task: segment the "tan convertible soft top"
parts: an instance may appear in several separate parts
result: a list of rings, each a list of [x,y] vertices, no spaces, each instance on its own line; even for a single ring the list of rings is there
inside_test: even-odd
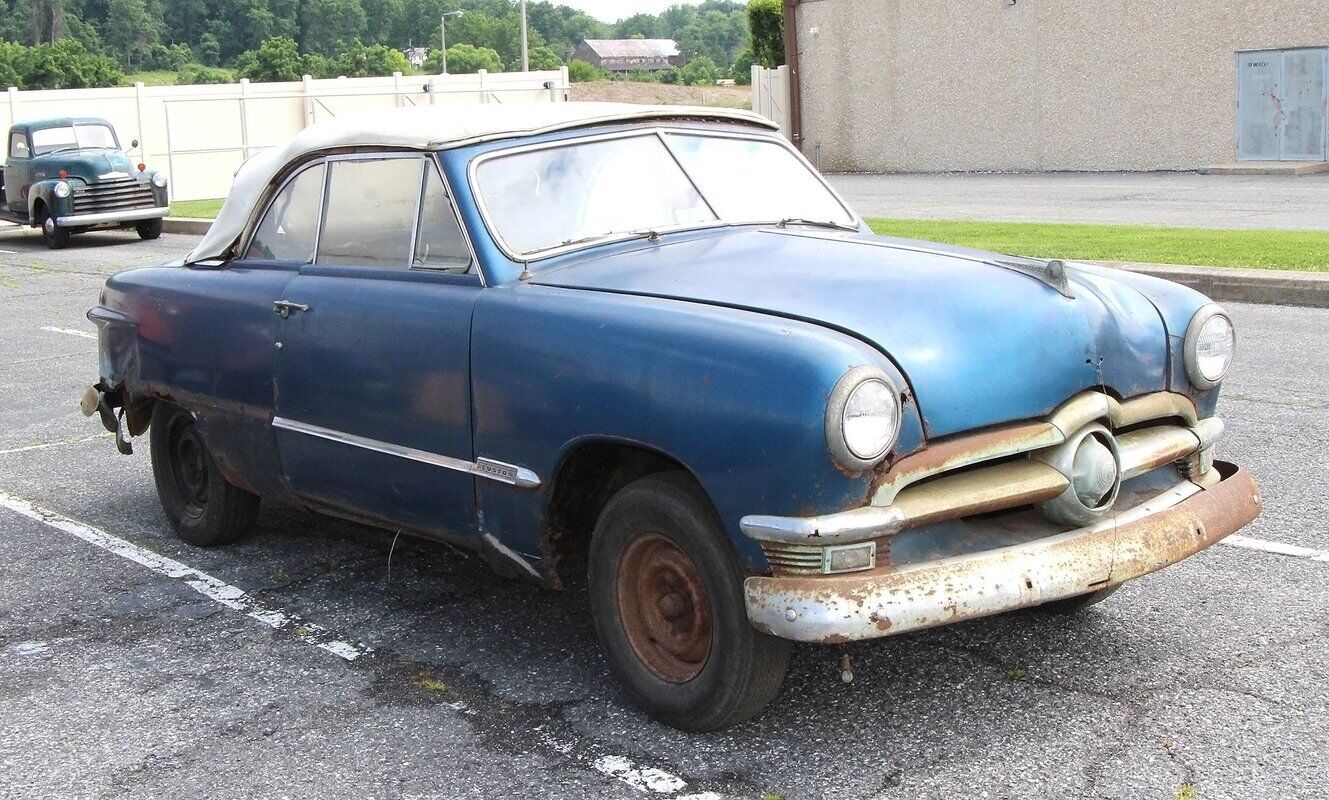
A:
[[[188,263],[228,257],[268,186],[287,164],[313,153],[343,147],[385,147],[441,150],[493,140],[505,139],[598,124],[667,119],[692,119],[742,123],[776,129],[775,123],[749,111],[719,108],[569,102],[438,106],[391,109],[320,123],[306,128],[285,145],[264,150],[250,158],[237,170],[230,193],[206,236],[184,260]]]

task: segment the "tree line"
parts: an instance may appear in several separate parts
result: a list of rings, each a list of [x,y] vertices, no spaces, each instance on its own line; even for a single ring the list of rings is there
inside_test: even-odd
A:
[[[520,69],[520,20],[515,0],[0,0],[0,86],[15,85],[24,88],[72,88],[119,84],[127,73],[149,70],[177,72],[177,83],[219,82],[242,76],[257,80],[296,80],[304,73],[318,77],[378,75],[412,71],[401,50],[412,46],[430,49],[422,72],[439,71],[439,18],[443,12],[463,11],[447,20],[448,66],[450,72]],[[528,2],[529,58],[532,69],[558,68],[583,38],[666,38],[678,41],[683,67],[670,77],[683,82],[705,82],[724,76],[744,77],[752,61],[766,62],[750,37],[748,3],[735,0],[707,0],[695,5],[677,4],[658,14],[636,14],[608,24],[565,5],[544,1]],[[601,77],[573,64],[582,79]],[[753,0],[754,9],[769,5],[773,0]]]

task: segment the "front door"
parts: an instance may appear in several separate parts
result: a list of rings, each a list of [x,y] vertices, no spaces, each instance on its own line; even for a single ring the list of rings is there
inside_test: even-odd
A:
[[[31,155],[27,134],[21,131],[11,131],[7,145],[7,157],[4,172],[4,202],[7,209],[26,217],[28,210],[25,190],[31,182],[30,171],[30,161]]]
[[[1238,60],[1238,158],[1242,160],[1325,160],[1329,139],[1329,127],[1326,123],[1326,106],[1329,102],[1329,48],[1301,48],[1301,49],[1242,52]]]
[[[469,354],[471,314],[482,284],[434,160],[423,155],[333,156],[326,161],[325,201],[315,256],[286,287],[280,299],[276,380],[276,433],[283,470],[292,489],[306,499],[369,521],[464,540],[474,537],[476,524],[471,423]]]

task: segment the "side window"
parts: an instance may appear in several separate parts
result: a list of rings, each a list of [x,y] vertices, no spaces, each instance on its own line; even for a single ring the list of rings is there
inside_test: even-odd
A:
[[[465,238],[453,209],[444,183],[435,165],[426,162],[423,192],[415,245],[413,266],[459,272],[467,272],[471,263],[471,255]]]
[[[25,158],[29,158],[29,149],[26,136],[23,132],[13,132],[10,137],[9,152],[9,157]]]
[[[321,163],[305,169],[286,184],[270,205],[245,254],[245,258],[285,260],[307,263],[313,260],[322,200],[325,167]]]
[[[327,208],[319,239],[317,263],[353,266],[409,268],[413,229],[415,225],[423,158],[393,158],[382,159],[333,161],[329,163],[330,173]]]

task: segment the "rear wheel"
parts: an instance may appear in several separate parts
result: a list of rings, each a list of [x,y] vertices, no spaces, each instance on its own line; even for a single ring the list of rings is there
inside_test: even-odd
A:
[[[159,218],[139,222],[135,227],[140,238],[144,240],[154,240],[160,237],[163,227],[163,221]]]
[[[69,242],[71,234],[69,230],[57,224],[54,218],[43,208],[38,214],[38,222],[42,230],[44,240],[50,249],[63,249]]]
[[[208,547],[232,543],[245,534],[254,524],[260,498],[227,482],[210,453],[193,416],[182,408],[163,402],[157,403],[153,411],[150,440],[153,471],[160,502],[179,538],[193,545]]]
[[[596,526],[589,554],[589,594],[597,632],[612,671],[642,710],[667,724],[689,731],[715,730],[738,724],[758,714],[778,691],[786,670],[791,643],[756,631],[748,621],[743,596],[743,572],[703,491],[684,473],[669,473],[643,478],[624,488],[608,503]]]

